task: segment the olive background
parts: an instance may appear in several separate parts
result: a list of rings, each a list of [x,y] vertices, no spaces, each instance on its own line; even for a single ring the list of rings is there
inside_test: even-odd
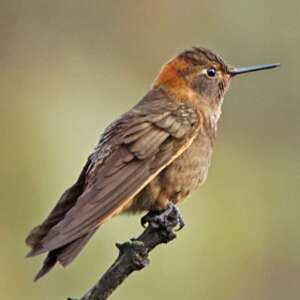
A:
[[[24,259],[28,249],[23,241],[30,229],[44,219],[65,189],[75,181],[88,156],[96,145],[101,133],[110,122],[134,105],[148,90],[153,80],[163,64],[181,51],[195,45],[208,47],[220,55],[231,65],[242,66],[279,62],[283,65],[278,69],[242,75],[233,79],[230,90],[225,97],[212,163],[207,182],[185,202],[179,206],[187,224],[174,242],[160,247],[150,254],[151,263],[147,268],[130,276],[113,295],[111,299],[135,299],[276,300],[300,298],[300,222],[299,218],[300,142],[299,56],[300,50],[300,1],[240,1],[236,0],[220,1],[157,1],[82,1],[74,0],[32,1],[2,0],[0,4],[0,114],[1,147],[0,164],[1,203],[0,299],[49,300],[81,297],[98,279],[119,254],[113,243],[125,241],[140,234],[139,216],[121,216],[110,221],[100,229],[72,265],[65,269],[58,266],[36,284],[32,281],[43,260],[42,256],[31,259]]]

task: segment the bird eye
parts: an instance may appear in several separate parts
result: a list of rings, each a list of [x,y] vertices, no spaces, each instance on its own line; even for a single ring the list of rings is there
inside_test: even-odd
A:
[[[216,74],[216,69],[215,68],[211,68],[207,70],[207,73],[209,77],[214,77]]]

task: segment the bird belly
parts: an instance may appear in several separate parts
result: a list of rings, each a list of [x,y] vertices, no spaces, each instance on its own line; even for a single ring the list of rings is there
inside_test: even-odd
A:
[[[182,202],[190,193],[192,191],[196,189],[206,180],[212,153],[212,149],[211,140],[207,137],[201,135],[195,139],[191,146],[181,155],[176,159],[157,176],[135,197],[125,212],[130,213],[136,213],[151,210],[160,210],[166,208],[169,201],[173,202],[175,204]]]
[[[196,189],[206,180],[210,163],[212,152],[212,146],[209,138],[201,135],[202,136],[197,137],[191,146],[161,173],[161,190],[162,195],[175,204],[182,202],[190,193],[192,191]]]

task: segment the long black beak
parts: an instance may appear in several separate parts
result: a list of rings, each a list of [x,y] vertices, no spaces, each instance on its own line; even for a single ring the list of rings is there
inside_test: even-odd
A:
[[[229,72],[232,76],[238,75],[239,74],[251,72],[258,71],[262,70],[275,68],[280,66],[280,63],[273,63],[275,64],[270,64],[255,66],[248,67],[236,68],[231,69]]]

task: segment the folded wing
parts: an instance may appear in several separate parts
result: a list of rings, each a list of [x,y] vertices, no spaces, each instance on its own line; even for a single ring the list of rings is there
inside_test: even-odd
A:
[[[86,172],[85,188],[72,207],[64,216],[60,222],[56,223],[40,241],[39,249],[35,254],[57,249],[84,237],[93,232],[106,220],[119,213],[130,204],[133,197],[191,144],[196,135],[199,122],[199,115],[187,104],[180,104],[169,100],[163,91],[152,91],[132,109],[110,125],[104,133],[96,150],[90,157],[91,162]]]

